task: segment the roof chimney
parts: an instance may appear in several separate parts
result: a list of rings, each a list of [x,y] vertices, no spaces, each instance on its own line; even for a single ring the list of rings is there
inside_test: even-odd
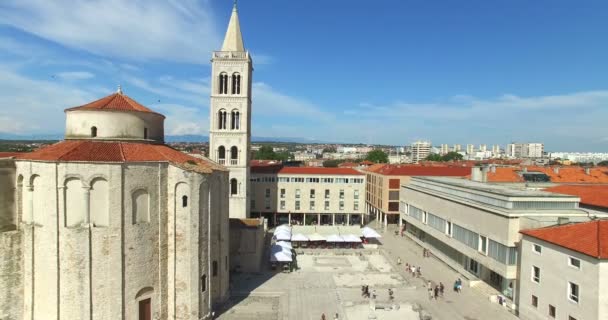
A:
[[[555,174],[559,174],[560,168],[557,166],[553,168],[553,170]]]
[[[590,175],[590,167],[586,167],[585,169],[585,173],[586,175]]]
[[[527,167],[523,167],[523,170],[521,170],[525,173],[529,172],[528,171]]]
[[[471,170],[471,181],[482,182],[482,183],[487,182],[487,171],[488,171],[487,167],[472,167]]]
[[[492,165],[490,168],[490,169],[492,173],[496,173],[496,165]]]

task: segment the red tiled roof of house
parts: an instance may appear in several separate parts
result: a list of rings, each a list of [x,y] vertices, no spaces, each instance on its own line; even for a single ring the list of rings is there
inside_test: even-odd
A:
[[[157,113],[142,105],[136,101],[125,95],[121,93],[115,93],[100,99],[81,106],[74,107],[66,109],[65,111],[88,110],[100,110],[129,111],[134,111],[141,112],[152,113],[165,117],[161,114]]]
[[[591,256],[600,259],[608,259],[608,220],[596,220],[590,222],[578,223],[548,227],[543,228],[519,231],[523,234],[555,244],[559,246]]]
[[[589,174],[586,173],[585,168],[577,166],[569,167],[549,167],[529,166],[525,168],[529,172],[538,172],[543,173],[549,176],[552,182],[557,183],[603,183],[608,184],[608,168],[599,167],[593,168],[589,168]],[[488,182],[524,182],[521,173],[525,170],[521,167],[497,167],[494,172],[488,172]]]
[[[378,163],[380,164],[375,164],[371,165],[363,170],[374,173],[377,172],[386,166],[388,166],[388,164],[382,163]]]
[[[608,185],[561,185],[559,186],[551,187],[544,190],[546,191],[577,196],[581,198],[581,203],[592,206],[608,208]]]
[[[487,174],[487,182],[524,182],[524,178],[517,173],[521,171],[521,168],[513,167],[496,167],[493,173],[490,169]]]
[[[152,144],[125,142],[112,142],[81,140],[67,140],[42,148],[30,153],[25,153],[15,157],[18,159],[40,161],[75,162],[168,162],[187,170],[197,171],[203,173],[209,173],[215,170],[226,170],[225,168],[207,159],[202,159],[190,156],[186,154],[162,144]]]
[[[349,168],[357,167],[358,165],[357,163],[351,162],[344,162],[337,165],[340,167],[351,167]]]
[[[363,161],[359,164],[369,166],[374,165],[374,163],[370,161],[366,160]]]
[[[351,168],[338,168],[316,167],[284,167],[277,173],[282,174],[300,174],[323,175],[364,175],[360,172]]]
[[[23,152],[0,152],[0,158],[9,158],[18,156],[24,154]]]
[[[283,165],[281,161],[271,160],[254,160],[250,161],[250,171],[251,173],[266,174],[275,174],[279,172]]]
[[[454,166],[444,166],[401,165],[386,165],[382,167],[376,168],[375,167],[373,172],[384,175],[401,176],[448,176],[465,177],[470,175],[471,171],[470,167]]]

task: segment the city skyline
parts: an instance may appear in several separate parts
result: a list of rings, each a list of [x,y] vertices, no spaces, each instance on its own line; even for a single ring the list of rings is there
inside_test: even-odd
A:
[[[506,144],[512,141],[542,141],[552,151],[604,151],[608,143],[601,121],[607,117],[608,92],[601,82],[608,67],[601,63],[607,46],[596,39],[607,24],[601,20],[604,4],[590,4],[584,8],[552,3],[550,11],[543,3],[527,4],[519,2],[503,7],[475,2],[464,5],[405,3],[390,1],[377,5],[340,1],[319,5],[269,1],[255,4],[244,2],[239,4],[246,46],[255,62],[252,132],[255,136],[307,138],[332,142],[406,145],[418,139],[429,139],[438,143]],[[116,84],[122,84],[126,93],[167,115],[167,135],[208,134],[209,57],[212,50],[220,46],[232,1],[181,2],[179,6],[160,2],[147,3],[149,10],[142,10],[140,2],[66,3],[49,6],[42,3],[9,2],[0,6],[1,85],[0,94],[0,131],[10,133],[55,133],[63,131],[63,115],[57,112],[115,91]],[[114,14],[112,21],[99,22],[93,16]],[[310,23],[302,16],[315,16],[314,23]]]

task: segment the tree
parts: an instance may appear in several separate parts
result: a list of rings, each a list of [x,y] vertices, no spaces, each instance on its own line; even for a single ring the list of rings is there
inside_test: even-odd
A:
[[[436,162],[442,161],[442,159],[441,155],[434,153],[430,153],[425,159],[425,160],[430,161],[438,161]]]
[[[461,160],[463,159],[463,155],[457,152],[452,151],[447,153],[441,157],[442,160],[440,161],[456,161]]]
[[[337,151],[338,150],[334,147],[325,147],[322,152],[325,153],[336,153]]]
[[[608,160],[603,160],[605,161],[602,161],[596,164],[599,166],[608,166]]]
[[[338,160],[327,160],[323,161],[323,167],[338,167],[338,166],[340,163],[340,161]]]
[[[257,160],[276,160],[276,154],[271,146],[262,146],[259,150],[255,152],[254,158]]]
[[[370,161],[376,163],[388,163],[388,156],[385,152],[380,149],[376,149],[369,152],[368,153],[365,160]]]

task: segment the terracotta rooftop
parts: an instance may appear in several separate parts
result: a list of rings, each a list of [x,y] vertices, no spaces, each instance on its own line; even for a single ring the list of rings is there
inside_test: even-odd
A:
[[[18,156],[24,154],[23,152],[0,152],[0,158],[10,158]]]
[[[608,184],[608,168],[604,167],[589,168],[589,174],[585,173],[585,168],[577,166],[567,167],[548,167],[531,166],[526,167],[528,172],[538,172],[543,173],[550,177],[552,183],[603,183]],[[525,182],[524,181],[520,174],[523,172],[523,167],[497,167],[495,173],[491,172],[488,172],[488,181],[491,182]]]
[[[600,259],[608,259],[608,220],[594,220],[596,221],[555,226],[543,228],[519,231],[523,234],[578,252]]]
[[[359,164],[352,162],[343,162],[338,165],[340,167],[347,167],[351,168],[359,166]]]
[[[215,170],[226,170],[225,168],[207,159],[202,159],[193,157],[162,144],[152,144],[125,142],[112,142],[81,140],[67,140],[42,148],[30,153],[23,153],[16,157],[18,159],[40,161],[75,162],[168,162],[184,169],[204,173],[210,173]]]
[[[89,110],[102,110],[125,111],[132,111],[141,112],[152,113],[165,117],[161,114],[157,113],[142,105],[136,101],[125,95],[121,93],[115,93],[100,99],[81,106],[79,106],[67,109],[64,111]]]
[[[284,167],[277,173],[282,174],[300,174],[323,175],[364,175],[360,172],[351,168],[338,168],[316,167]]]
[[[279,172],[283,166],[282,161],[270,160],[254,160],[250,161],[250,171],[251,173],[266,174],[275,174]]]
[[[411,165],[385,165],[381,167],[373,168],[371,167],[366,170],[383,175],[402,176],[446,176],[465,177],[470,175],[471,171],[470,167],[454,166],[433,166]]]
[[[608,208],[608,185],[562,185],[544,189],[546,191],[577,196],[581,198],[581,203],[592,206]]]

